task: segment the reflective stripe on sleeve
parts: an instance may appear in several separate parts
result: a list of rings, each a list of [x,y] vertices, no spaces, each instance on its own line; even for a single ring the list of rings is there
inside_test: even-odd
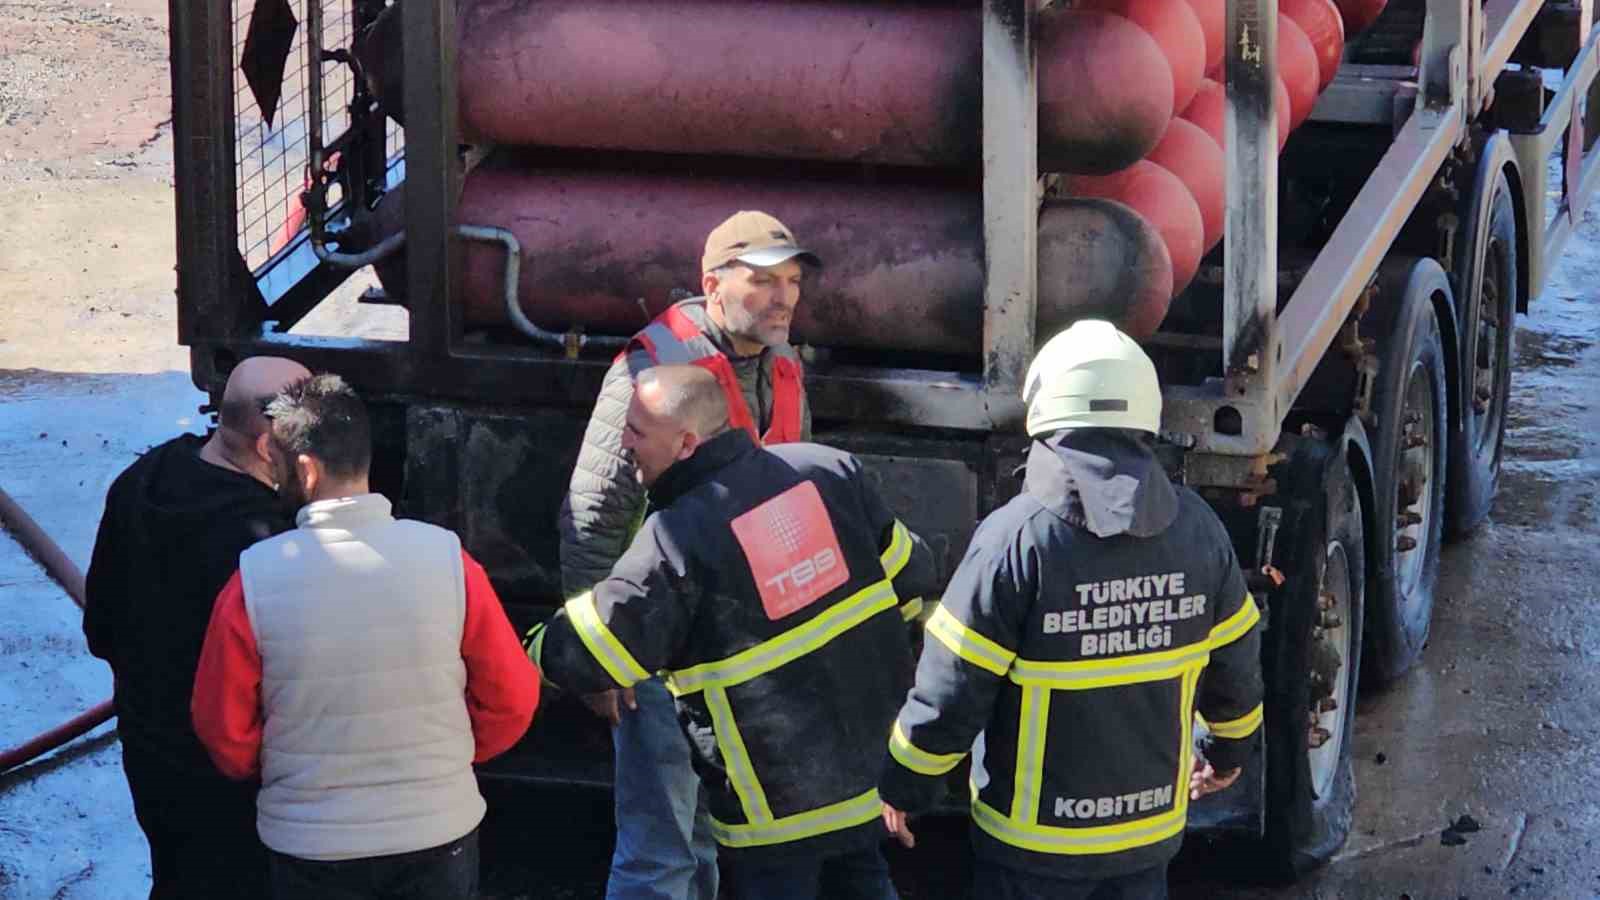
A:
[[[711,824],[713,834],[719,843],[725,846],[739,848],[788,843],[865,824],[878,818],[882,812],[882,803],[875,789],[856,797],[820,808],[760,824],[738,825],[725,824],[712,817]]]
[[[901,572],[909,561],[911,555],[912,543],[906,528],[897,518],[893,523],[889,546],[881,553],[880,562],[887,578],[893,579]]]
[[[898,600],[889,581],[880,581],[862,590],[805,623],[726,659],[701,664],[666,674],[666,684],[674,695],[682,696],[713,687],[731,687],[776,669],[818,649],[837,637],[881,612],[898,607]]]
[[[725,692],[720,687],[710,687],[705,692],[705,702],[712,718],[718,748],[724,761],[729,780],[739,800],[747,820],[752,824],[773,822],[773,815],[736,722]]]
[[[927,624],[927,631],[951,651],[966,661],[999,676],[1005,676],[1016,657],[1015,653],[1004,648],[990,639],[962,624],[942,604],[935,612]]]
[[[1227,619],[1215,626],[1210,633],[1209,643],[1212,648],[1224,646],[1244,636],[1260,619],[1260,614],[1252,595],[1247,593],[1240,609]]]
[[[565,608],[576,633],[593,656],[616,682],[623,687],[629,687],[651,676],[634,658],[599,617],[591,590],[565,603]]]
[[[1245,715],[1237,719],[1212,723],[1207,723],[1211,733],[1219,737],[1229,739],[1243,739],[1253,734],[1262,723],[1264,717],[1262,704],[1258,704],[1255,708]]]
[[[929,776],[937,776],[945,774],[957,766],[966,753],[936,754],[923,750],[912,743],[897,720],[891,732],[889,747],[892,756],[903,766],[916,773]]]

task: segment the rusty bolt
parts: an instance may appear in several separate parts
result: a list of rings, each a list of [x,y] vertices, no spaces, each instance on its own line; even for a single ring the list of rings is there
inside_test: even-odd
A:
[[[1407,510],[1400,512],[1397,516],[1397,528],[1403,528],[1420,525],[1422,520],[1420,514],[1413,511]]]
[[[1417,541],[1412,537],[1405,535],[1400,535],[1396,541],[1396,547],[1397,551],[1403,553],[1415,550],[1417,546]]]
[[[1319,623],[1319,627],[1323,629],[1334,629],[1342,627],[1343,623],[1342,619],[1337,614],[1330,612],[1325,612],[1320,616]]]
[[[1313,750],[1319,749],[1327,743],[1331,738],[1331,732],[1326,729],[1319,727],[1314,727],[1310,729],[1308,736],[1308,747]]]
[[[1336,698],[1330,696],[1319,700],[1317,705],[1320,713],[1330,713],[1338,709],[1338,704]]]
[[[1414,433],[1408,433],[1402,440],[1402,450],[1410,450],[1426,446],[1428,442],[1425,435]]]
[[[1319,610],[1327,611],[1333,609],[1336,603],[1336,597],[1330,592],[1324,591],[1319,593],[1318,600],[1318,606]]]

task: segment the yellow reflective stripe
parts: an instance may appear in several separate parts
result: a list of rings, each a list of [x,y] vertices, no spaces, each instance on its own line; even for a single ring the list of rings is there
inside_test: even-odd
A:
[[[1240,739],[1250,736],[1263,723],[1263,706],[1259,704],[1245,716],[1232,720],[1213,723],[1208,723],[1211,733],[1219,737],[1229,739]]]
[[[1180,758],[1175,780],[1175,800],[1174,811],[1180,815],[1180,823],[1185,820],[1189,797],[1188,784],[1193,765],[1194,740],[1193,729],[1195,719],[1193,703],[1199,679],[1204,669],[1197,667],[1184,675],[1181,686],[1181,696],[1179,710]]]
[[[719,843],[725,846],[738,848],[787,843],[868,823],[878,818],[882,810],[882,803],[875,789],[854,798],[817,809],[789,816],[766,823],[746,825],[725,824],[711,817],[712,833]]]
[[[942,604],[932,616],[926,626],[928,633],[934,636],[952,652],[972,664],[1000,676],[1006,675],[1016,655],[988,638],[961,624]]]
[[[1247,593],[1240,609],[1227,619],[1217,625],[1211,630],[1209,642],[1213,648],[1224,646],[1243,636],[1260,620],[1260,614],[1252,595]]]
[[[907,622],[911,622],[920,616],[924,609],[925,604],[921,597],[915,597],[901,605],[901,614],[903,619]]]
[[[1048,662],[1016,658],[1008,675],[1012,681],[1022,685],[1035,685],[1065,690],[1077,690],[1125,685],[1174,678],[1190,668],[1202,666],[1210,659],[1210,643],[1204,641],[1175,649],[1102,660],[1091,659],[1066,662]]]
[[[649,678],[649,674],[634,658],[601,620],[595,607],[592,592],[587,592],[565,603],[565,609],[577,634],[592,655],[619,685],[627,687]]]
[[[1011,816],[1013,820],[1024,825],[1034,825],[1038,821],[1050,697],[1050,688],[1029,685],[1023,689]]]
[[[701,664],[666,674],[666,684],[675,696],[682,696],[713,687],[731,687],[772,671],[818,649],[837,637],[881,612],[898,606],[898,600],[889,581],[880,581],[858,592],[815,618],[784,633],[725,659]]]
[[[892,526],[890,544],[881,554],[880,561],[886,577],[892,579],[900,573],[909,561],[912,549],[912,543],[907,530],[899,520],[895,520]]]
[[[976,798],[971,806],[975,823],[994,838],[1009,845],[1036,852],[1065,855],[1087,855],[1112,853],[1156,843],[1182,832],[1185,822],[1183,811],[1177,808],[1157,815],[1114,825],[1077,828],[1069,828],[1020,823],[1005,816]],[[1174,790],[1182,790],[1186,797],[1186,780]]]
[[[525,649],[529,659],[542,669],[542,648],[548,629],[544,622],[529,629],[525,636],[530,639]]]
[[[712,687],[705,690],[705,702],[711,715],[718,748],[721,752],[730,781],[748,821],[752,823],[771,823],[773,816],[736,723],[725,692],[720,688]]]
[[[902,765],[911,771],[930,776],[942,775],[955,768],[966,754],[962,752],[947,754],[936,754],[923,750],[912,743],[903,730],[900,723],[896,720],[891,733],[889,748],[892,756]]]

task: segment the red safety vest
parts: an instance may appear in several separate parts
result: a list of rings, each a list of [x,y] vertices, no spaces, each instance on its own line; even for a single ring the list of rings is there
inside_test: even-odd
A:
[[[773,349],[774,357],[771,371],[773,396],[770,426],[764,435],[757,431],[757,419],[747,405],[731,362],[707,335],[703,297],[673,304],[635,336],[624,350],[622,356],[635,350],[643,350],[657,365],[690,364],[704,368],[716,378],[726,397],[730,426],[743,429],[763,445],[802,441],[803,375],[801,364],[787,345]]]

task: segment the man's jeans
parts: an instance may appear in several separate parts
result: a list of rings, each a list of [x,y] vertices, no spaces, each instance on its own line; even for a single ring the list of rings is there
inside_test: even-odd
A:
[[[622,709],[620,724],[614,729],[616,842],[606,894],[607,900],[716,900],[718,881],[716,850],[700,782],[691,765],[689,743],[680,726],[672,697],[660,680],[653,678],[635,685],[636,710]]]
[[[890,880],[888,866],[878,847],[874,846],[831,856],[808,857],[759,868],[735,865],[730,868],[729,876],[734,900],[897,900],[898,896]]]
[[[474,900],[477,895],[479,870],[478,830],[447,844],[410,853],[336,861],[307,860],[270,851],[271,888],[274,900]]]
[[[1036,875],[979,860],[974,867],[972,897],[976,900],[1167,900],[1167,867],[1160,866],[1112,878],[1085,880],[1059,879]]]

